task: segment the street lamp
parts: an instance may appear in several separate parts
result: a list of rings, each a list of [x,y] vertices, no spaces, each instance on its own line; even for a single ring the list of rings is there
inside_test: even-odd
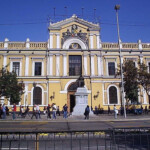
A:
[[[124,109],[124,116],[126,119],[126,111],[125,104],[124,91],[123,76],[123,68],[122,67],[123,63],[122,58],[121,47],[122,49],[121,44],[120,33],[119,26],[118,11],[120,9],[120,5],[115,5],[115,8],[114,8],[116,11],[117,25],[118,38],[119,52],[120,56],[119,54],[120,58],[120,66],[121,80],[121,91],[122,101]]]

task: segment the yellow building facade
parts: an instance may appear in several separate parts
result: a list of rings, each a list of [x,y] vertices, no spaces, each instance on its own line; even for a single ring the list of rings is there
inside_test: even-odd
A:
[[[119,108],[122,103],[120,87],[121,80],[119,76],[118,77],[114,76],[120,62],[119,46],[118,43],[105,43],[100,40],[100,25],[92,23],[79,18],[75,14],[71,18],[55,23],[50,23],[49,30],[49,38],[47,42],[32,42],[28,39],[24,42],[12,42],[7,39],[3,42],[0,42],[0,69],[8,64],[8,71],[15,71],[20,82],[23,81],[25,85],[25,92],[22,96],[21,102],[17,105],[32,106],[37,103],[42,107],[54,103],[62,109],[63,105],[67,104],[71,113],[75,104],[75,94],[77,87],[76,81],[81,74],[84,77],[85,85],[88,91],[88,104],[94,108],[96,106],[107,110],[108,105],[112,108],[115,103]],[[138,62],[139,60],[150,66],[150,43],[141,43],[140,40],[136,43],[120,43],[122,54],[121,61],[129,59],[133,60],[138,68]],[[139,96],[138,101],[144,105],[149,105],[148,96],[142,87],[139,91]],[[3,97],[1,97],[1,103],[6,103],[9,107],[11,103]]]

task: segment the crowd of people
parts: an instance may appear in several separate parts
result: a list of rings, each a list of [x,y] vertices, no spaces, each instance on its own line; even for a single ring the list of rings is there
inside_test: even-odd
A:
[[[62,109],[62,111],[61,112],[58,105],[57,107],[55,103],[54,103],[50,105],[49,103],[48,106],[44,106],[44,107],[41,111],[41,109],[37,103],[37,105],[33,105],[32,110],[30,110],[29,106],[24,106],[20,105],[19,112],[17,112],[17,107],[15,103],[14,103],[11,109],[12,118],[14,121],[17,117],[26,118],[26,116],[31,117],[31,119],[35,118],[36,119],[41,119],[41,114],[46,115],[48,120],[55,119],[56,119],[56,117],[61,115],[62,112],[63,114],[63,118],[65,118],[65,120],[68,116],[68,108],[67,104],[64,105]],[[6,118],[10,113],[10,112],[8,108],[5,104],[0,104],[0,119],[6,119]],[[114,118],[117,119],[117,116],[118,114],[123,115],[124,113],[124,108],[121,106],[119,110],[116,107],[116,105],[114,105],[113,110],[114,114]],[[89,105],[87,105],[84,112],[85,119],[89,119],[90,110]],[[146,105],[144,110],[141,104],[141,109],[144,114],[148,114],[148,113],[150,110],[150,105],[148,109]],[[101,110],[99,104],[99,107],[96,107],[95,105],[95,114],[98,115],[98,110]],[[112,112],[109,105],[108,106],[108,115],[111,114],[112,114]],[[126,111],[127,113],[129,110],[127,106]]]
[[[36,119],[41,119],[41,114],[46,115],[47,115],[47,119],[56,119],[57,114],[59,117],[61,113],[58,105],[57,107],[55,103],[51,104],[53,105],[48,104],[48,106],[44,106],[44,108],[42,111],[38,104],[37,105],[33,105],[32,110],[30,110],[29,106],[23,107],[25,106],[20,105],[19,112],[17,112],[17,107],[15,103],[14,103],[11,109],[12,118],[14,121],[17,117],[26,118],[26,116],[32,117],[31,118],[31,119],[35,118]],[[0,119],[6,119],[6,115],[7,117],[10,113],[8,107],[4,104],[0,104]],[[67,118],[68,116],[68,108],[67,104],[65,104],[62,109],[63,114],[63,118]]]

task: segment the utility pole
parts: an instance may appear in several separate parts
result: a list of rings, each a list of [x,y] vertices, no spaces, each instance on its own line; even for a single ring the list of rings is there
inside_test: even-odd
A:
[[[120,66],[121,80],[121,91],[122,101],[124,109],[124,118],[126,118],[126,111],[125,104],[124,89],[124,84],[123,81],[124,83],[123,78],[123,68],[122,67],[123,65],[122,56],[123,58],[122,53],[121,48],[122,50],[121,44],[120,33],[119,26],[118,11],[120,9],[120,5],[115,5],[115,8],[114,8],[116,11],[117,25],[118,38],[119,52],[120,62]]]

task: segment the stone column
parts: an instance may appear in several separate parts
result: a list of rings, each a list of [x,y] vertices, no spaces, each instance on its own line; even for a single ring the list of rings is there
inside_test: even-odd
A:
[[[29,57],[30,56],[26,55],[25,66],[25,76],[28,76],[29,74]]]
[[[53,54],[49,54],[49,75],[52,76],[53,76]]]
[[[3,66],[5,67],[7,64],[7,55],[3,55]]]
[[[25,87],[24,100],[24,104],[25,106],[29,105],[28,100],[28,83],[25,83]]]
[[[84,59],[84,67],[83,65],[84,69],[83,67],[84,71],[84,75],[87,76],[88,75],[87,68],[87,54],[85,54],[83,55]]]
[[[60,76],[60,54],[56,54],[56,76]]]
[[[49,45],[51,50],[53,47],[53,33],[50,33],[50,38],[49,43],[50,41]]]
[[[67,69],[68,71],[67,64],[67,54],[63,54],[63,76],[67,76]]]
[[[96,35],[97,41],[97,49],[100,49],[100,39],[99,34]]]
[[[93,49],[93,34],[88,35],[90,36],[90,49]]]
[[[95,54],[91,54],[91,76],[95,76],[95,70],[94,57]]]
[[[97,63],[98,65],[97,64],[98,68],[97,71],[98,69],[98,76],[101,76],[102,74],[102,68],[101,59],[101,55],[97,55]]]
[[[58,33],[56,33],[57,38],[56,42],[57,40],[56,48],[59,49],[60,47],[60,34]]]

